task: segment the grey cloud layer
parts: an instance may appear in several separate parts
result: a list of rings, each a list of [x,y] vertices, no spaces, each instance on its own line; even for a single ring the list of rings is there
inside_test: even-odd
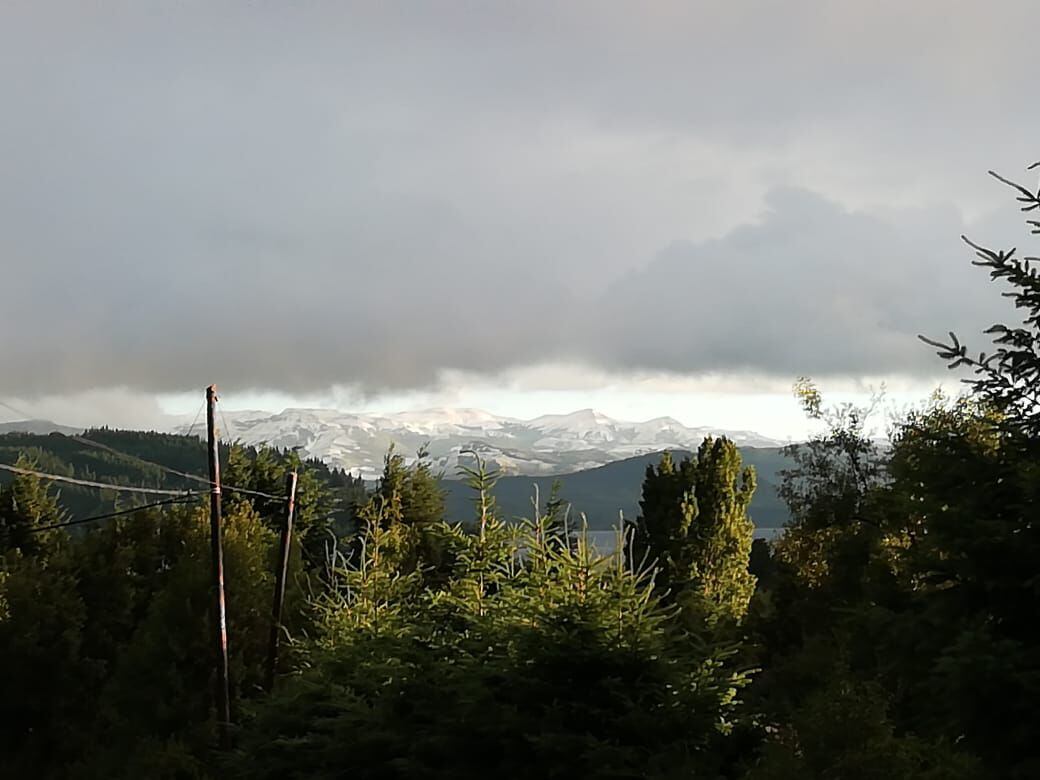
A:
[[[577,358],[610,367],[700,371],[745,368],[771,373],[917,373],[934,369],[912,335],[982,325],[1005,311],[955,242],[963,227],[951,204],[979,203],[985,167],[1028,163],[1040,109],[1029,98],[1029,3],[951,14],[947,4],[877,5],[852,11],[828,3],[694,4],[524,3],[220,5],[45,4],[12,2],[0,10],[0,102],[0,250],[3,292],[0,392],[61,393],[120,384],[152,392],[194,387],[218,377],[226,386],[306,391],[354,381],[373,389],[428,386],[445,367],[489,373],[542,360]],[[934,205],[920,210],[876,208],[889,197]],[[849,201],[875,204],[865,211],[836,205]]]
[[[952,328],[977,345],[979,330],[1015,314],[996,286],[987,287],[987,276],[969,264],[973,256],[957,238],[963,227],[956,213],[942,208],[890,213],[887,219],[849,212],[815,194],[791,189],[773,191],[766,197],[769,209],[758,224],[740,228],[721,239],[698,244],[679,243],[663,251],[647,268],[619,280],[599,301],[600,312],[607,312],[587,338],[587,348],[613,367],[693,371],[704,370],[755,371],[781,375],[796,373],[839,376],[885,373],[913,376],[934,375],[940,365],[914,336],[920,333],[942,338]],[[1025,229],[1001,218],[998,225],[979,226],[984,234],[1022,237]]]

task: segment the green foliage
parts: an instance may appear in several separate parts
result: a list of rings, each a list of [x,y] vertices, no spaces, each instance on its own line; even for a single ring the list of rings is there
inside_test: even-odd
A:
[[[803,378],[795,384],[795,393],[809,418],[824,422],[827,426],[824,433],[813,436],[808,442],[789,445],[784,451],[794,466],[782,472],[778,493],[791,510],[793,524],[815,529],[855,524],[861,519],[865,502],[872,491],[883,480],[883,463],[876,443],[869,438],[867,428],[882,399],[882,395],[875,395],[868,407],[859,407],[848,403],[832,408],[824,406],[822,394],[810,380]]]
[[[439,484],[440,476],[433,473],[428,460],[428,452],[424,449],[419,451],[413,464],[407,467],[404,458],[391,446],[384,460],[384,469],[374,498],[387,504],[398,503],[400,520],[418,528],[429,526],[442,520],[444,516],[444,496]]]
[[[0,775],[15,777],[31,776],[58,777],[56,769],[68,763],[89,744],[81,726],[90,717],[89,692],[96,689],[100,671],[96,659],[82,659],[82,636],[89,610],[75,587],[76,583],[69,550],[54,550],[46,561],[24,556],[18,551],[5,557],[2,599],[6,606],[6,616],[0,623],[0,715],[6,725],[0,734]]]
[[[754,528],[747,512],[755,487],[755,472],[751,467],[741,469],[741,459],[735,444],[723,438],[715,439],[709,437],[704,440],[697,453],[695,497],[697,509],[692,586],[686,593],[693,596],[696,609],[711,620],[719,618],[736,622],[744,617],[755,586],[755,580],[748,568]]]
[[[981,780],[986,776],[977,762],[942,742],[933,742],[910,735],[897,735],[889,718],[885,694],[879,685],[853,680],[839,670],[829,669],[823,677],[824,686],[813,690],[788,724],[781,728],[766,746],[760,759],[747,776],[748,780],[787,780],[791,778],[814,778],[826,780]]]
[[[287,476],[294,471],[298,473],[294,517],[294,536],[298,541],[304,562],[309,570],[319,570],[324,566],[326,544],[330,537],[341,536],[349,524],[346,519],[356,513],[356,504],[368,498],[363,489],[359,490],[352,480],[336,485],[324,464],[319,469],[313,461],[301,461],[296,452],[281,452],[267,448],[246,448],[236,444],[229,447],[222,479],[227,485],[247,490],[253,493],[237,492],[233,489],[225,490],[225,503],[232,509],[247,506],[259,514],[265,525],[276,531],[282,527],[287,509]],[[260,492],[276,498],[254,495]]]
[[[754,469],[741,467],[740,454],[730,440],[707,437],[699,448],[696,459],[686,458],[677,464],[667,452],[657,467],[648,466],[644,483],[640,516],[634,524],[633,565],[637,567],[649,561],[658,567],[657,586],[666,601],[680,604],[689,612],[712,623],[738,621],[745,615],[754,587],[754,579],[748,569],[754,527],[746,513],[755,488]]]
[[[947,405],[940,404],[911,417],[896,440],[891,464],[895,510],[906,525],[908,541],[900,558],[913,594],[910,613],[897,622],[896,637],[913,621],[918,644],[911,650],[902,642],[894,643],[901,661],[900,676],[909,706],[935,730],[963,737],[963,742],[1008,777],[1028,777],[1040,769],[1040,757],[1031,736],[1040,726],[1033,703],[1040,694],[1040,651],[1032,617],[1040,607],[1035,565],[1040,555],[1040,529],[1035,527],[1036,509],[1040,504],[1040,472],[1037,443],[1005,429],[986,405],[967,400]]]
[[[907,433],[920,425],[911,420],[900,427],[887,458],[862,433],[869,410],[825,409],[821,395],[806,382],[797,391],[813,390],[812,412],[831,423],[831,429],[791,453],[798,466],[787,473],[780,491],[787,496],[795,519],[764,561],[759,558],[758,567],[769,573],[753,602],[749,627],[759,642],[758,659],[764,670],[751,691],[752,702],[763,709],[772,734],[749,777],[873,778],[877,777],[950,778],[989,777],[983,765],[966,752],[964,729],[950,722],[950,689],[937,682],[938,656],[949,639],[933,621],[921,622],[919,608],[927,599],[921,576],[933,567],[920,559],[920,542],[931,538],[929,524],[921,517],[919,495],[925,474],[915,469],[912,476],[900,465],[908,462]],[[931,709],[946,711],[945,724],[928,716]]]
[[[1040,729],[1035,702],[1040,693],[1040,643],[1036,642],[1035,616],[1040,608],[1035,562],[1040,559],[1040,528],[1035,521],[1040,499],[1037,387],[1040,380],[1040,307],[1035,269],[1009,252],[994,252],[973,244],[980,264],[1013,289],[1007,294],[1025,314],[1021,328],[995,327],[997,350],[973,359],[952,333],[950,345],[930,341],[953,368],[964,365],[976,371],[966,396],[952,401],[938,394],[895,427],[888,452],[881,452],[864,436],[864,411],[843,407],[828,416],[816,387],[805,381],[795,388],[809,416],[830,421],[830,431],[793,454],[798,464],[781,487],[795,520],[760,568],[769,572],[767,587],[755,595],[749,626],[758,640],[758,660],[765,668],[749,695],[774,730],[754,776],[864,776],[1032,778],[1040,772],[1040,754],[1034,736]],[[1037,195],[1014,184],[1027,211],[1040,207]]]
[[[746,679],[731,667],[732,649],[715,646],[681,629],[656,599],[646,578],[630,573],[620,557],[600,558],[582,538],[574,548],[546,543],[546,536],[529,524],[520,537],[487,512],[481,533],[442,524],[437,531],[454,550],[455,569],[445,587],[429,587],[416,572],[403,574],[382,553],[386,529],[377,522],[368,526],[362,559],[340,573],[339,588],[322,602],[321,632],[302,650],[304,670],[259,708],[245,732],[233,767],[241,777],[330,777],[350,774],[362,777],[672,777],[715,772],[719,759],[713,748],[732,728],[737,692]]]
[[[827,429],[806,442],[790,445],[785,451],[795,466],[782,472],[778,493],[789,506],[792,518],[782,537],[775,545],[777,558],[788,567],[796,571],[801,582],[811,587],[826,588],[826,600],[843,603],[860,595],[864,568],[868,566],[877,547],[884,543],[884,533],[879,527],[874,504],[886,479],[885,463],[876,443],[867,438],[866,428],[881,399],[877,396],[867,408],[844,404],[834,408],[824,407],[821,393],[808,379],[801,379],[794,389],[809,417],[826,422]]]
[[[642,482],[648,465],[659,461],[661,453],[657,452],[624,459],[586,470],[545,477],[502,475],[496,482],[494,493],[500,516],[510,520],[531,516],[531,495],[536,487],[543,503],[552,493],[553,483],[560,483],[559,495],[570,509],[569,517],[576,525],[583,514],[593,531],[608,531],[614,529],[622,512],[627,519],[638,516]],[[755,468],[757,485],[748,511],[758,528],[780,528],[788,522],[790,515],[787,507],[776,494],[776,486],[779,482],[779,472],[793,465],[779,448],[740,447],[742,462]],[[441,482],[446,494],[447,517],[455,519],[471,516],[472,493],[461,480],[447,479]],[[673,450],[672,459],[679,460],[689,453]]]
[[[891,448],[884,458],[856,432],[840,428],[810,443],[788,478],[795,522],[774,546],[768,589],[757,593],[749,626],[761,643],[759,662],[766,668],[751,695],[776,724],[778,737],[767,750],[776,774],[808,772],[816,776],[878,776],[886,772],[909,777],[1034,776],[1038,765],[1032,736],[1038,727],[1035,706],[1040,658],[1030,615],[1037,611],[1037,589],[1022,586],[1035,580],[1035,562],[1040,552],[1032,521],[1040,501],[1040,475],[1027,443],[1003,427],[989,405],[966,398],[952,403],[937,395],[928,407],[910,415],[894,431]],[[864,735],[878,729],[875,742],[854,745],[838,742],[830,724],[840,720],[838,694],[847,698],[848,717],[869,719],[855,728]],[[875,774],[855,775],[849,767],[869,768],[863,750],[879,758]],[[836,656],[848,660],[843,668],[823,674]],[[813,761],[846,768],[826,775]],[[806,744],[815,744],[820,757],[807,759]],[[879,702],[872,712],[867,700]]]
[[[475,506],[475,517],[474,521],[479,535],[484,537],[488,523],[498,519],[498,511],[497,504],[493,491],[501,473],[496,469],[488,469],[485,462],[476,452],[462,452],[473,456],[476,465],[472,466],[459,465],[459,474],[475,495],[473,502]]]
[[[1003,424],[1012,430],[1033,438],[1040,435],[1040,275],[1035,267],[1035,257],[1017,258],[1015,250],[991,250],[962,237],[976,252],[975,265],[989,269],[991,279],[1001,281],[1012,288],[1003,293],[1023,315],[1020,326],[1012,327],[1002,324],[994,324],[985,332],[993,336],[993,353],[980,352],[977,358],[971,356],[953,332],[948,344],[920,336],[922,340],[938,349],[938,354],[953,369],[964,366],[972,369],[976,379],[968,381],[974,397],[985,402],[1003,414]],[[1040,187],[1034,192],[991,171],[990,175],[1014,190],[1022,212],[1031,216],[1026,222],[1033,234],[1040,234],[1040,220],[1035,212],[1040,208]],[[1029,167],[1034,170],[1040,163]]]
[[[522,526],[526,526],[540,546],[528,552],[533,556],[543,546],[574,549],[577,542],[577,536],[571,527],[570,513],[571,505],[561,497],[562,484],[561,480],[554,480],[544,506],[540,504],[540,496],[538,485],[534,484],[534,493],[530,500],[533,512],[531,521],[523,521]],[[589,525],[582,514],[582,531],[587,537]],[[624,545],[619,538],[617,549],[622,550]],[[475,484],[473,480],[469,480],[472,488]]]
[[[55,497],[50,493],[38,477],[30,475],[17,475],[9,485],[0,487],[0,557],[13,552],[18,552],[27,555],[34,555],[46,549],[48,540],[54,537],[55,533],[45,530],[47,526],[61,523],[64,516]],[[34,471],[37,467],[36,463],[23,455],[15,463],[20,468]]]
[[[6,777],[201,777],[206,774],[213,745],[209,529],[204,508],[176,507],[162,511],[147,508],[70,537],[61,530],[31,534],[35,543],[6,550],[0,571],[0,602],[5,606],[0,623],[0,717],[7,726],[0,738],[0,774]],[[231,506],[225,516],[224,551],[234,699],[238,701],[257,694],[269,627],[273,536],[250,505]],[[44,507],[55,513],[55,497],[31,476],[13,483],[21,508]]]
[[[433,473],[425,450],[420,450],[413,464],[407,466],[404,458],[391,446],[385,458],[382,476],[374,493],[358,511],[357,520],[363,533],[352,543],[352,554],[363,558],[364,554],[358,545],[377,528],[381,531],[378,548],[382,557],[393,562],[393,569],[403,572],[411,572],[430,567],[441,573],[448,564],[446,553],[434,529],[444,518],[444,495],[440,485],[440,476]]]
[[[121,431],[104,428],[89,430],[78,436],[58,434],[40,435],[13,433],[0,435],[0,462],[14,464],[19,457],[29,457],[40,471],[99,482],[171,489],[199,489],[199,481],[173,472],[206,478],[207,451],[204,443],[195,437],[151,432]],[[326,528],[341,536],[351,532],[356,506],[368,500],[362,480],[314,459],[301,461],[296,453],[220,443],[223,480],[227,485],[259,490],[281,497],[285,493],[284,473],[293,468],[300,472],[298,523],[315,541],[306,547],[321,562]],[[75,516],[90,516],[126,507],[115,491],[104,491],[67,484],[61,490],[61,507]],[[281,516],[284,506],[279,500],[265,501],[253,496],[249,499],[269,524]],[[231,503],[242,498],[229,490],[224,498]],[[0,485],[9,483],[7,472],[0,472]]]

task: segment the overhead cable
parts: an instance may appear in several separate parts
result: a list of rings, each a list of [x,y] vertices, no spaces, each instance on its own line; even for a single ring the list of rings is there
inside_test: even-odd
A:
[[[197,495],[193,490],[176,490],[129,486],[77,479],[61,475],[57,475],[0,463],[0,469],[17,474],[35,476],[45,479],[88,487],[123,492],[159,495],[178,496],[182,497]]]
[[[78,525],[135,513],[142,510],[170,505],[189,503],[200,498],[200,494],[168,499],[112,512],[74,520],[34,527],[27,530],[31,533]]]
[[[181,471],[128,453],[122,452],[102,443],[79,436],[72,436],[68,437],[85,445],[91,446],[121,457],[163,470],[168,473],[212,487],[213,483],[207,478],[199,475]],[[284,500],[284,496],[280,496],[259,491],[252,490],[222,483],[221,491],[234,492],[276,500]]]
[[[196,415],[187,431],[186,435],[190,437],[200,417],[202,412],[206,406],[206,402],[207,401],[203,400],[198,409]]]

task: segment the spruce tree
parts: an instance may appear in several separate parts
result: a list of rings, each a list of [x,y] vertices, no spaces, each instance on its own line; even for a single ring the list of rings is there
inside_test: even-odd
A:
[[[570,532],[568,525],[568,518],[570,507],[569,503],[561,497],[562,482],[555,478],[551,486],[550,494],[546,502],[541,516],[544,520],[547,539],[565,546],[569,544]]]
[[[301,642],[302,669],[255,710],[255,717],[243,725],[238,752],[231,758],[230,775],[253,778],[294,776],[321,777],[525,778],[529,777],[656,778],[720,776],[720,750],[739,717],[736,694],[747,678],[732,668],[732,649],[707,643],[672,620],[674,610],[661,607],[644,576],[631,573],[620,558],[599,558],[583,538],[574,549],[546,544],[530,525],[521,546],[542,553],[522,559],[515,555],[516,541],[494,515],[482,512],[484,535],[454,526],[441,529],[467,548],[445,589],[429,589],[416,574],[386,577],[375,560],[375,541],[365,545],[365,556],[324,604],[314,638]]]
[[[687,458],[677,464],[669,452],[664,452],[658,465],[648,464],[642,488],[641,511],[634,525],[631,566],[637,571],[651,565],[657,569],[655,581],[658,593],[667,600],[684,582],[682,573],[689,558],[688,545],[691,527],[696,515],[693,463]]]
[[[399,501],[401,521],[420,529],[427,527],[442,520],[445,512],[444,492],[440,485],[441,476],[433,472],[426,449],[422,448],[417,452],[415,462],[410,466],[406,465],[404,457],[391,445],[384,460],[384,467],[377,493],[386,502]]]
[[[1040,436],[1040,270],[1036,268],[1037,257],[1016,257],[1017,249],[993,250],[961,237],[976,253],[975,265],[989,270],[991,280],[1004,282],[1009,288],[1001,294],[1011,300],[1020,315],[1020,321],[1010,326],[998,322],[984,332],[993,337],[993,349],[991,353],[980,352],[976,359],[951,331],[949,344],[919,336],[922,341],[937,348],[937,354],[948,363],[950,370],[966,366],[977,378],[967,381],[973,396],[1001,412],[1003,429],[1035,439]],[[1034,191],[990,170],[990,175],[1014,190],[1021,209],[1029,217],[1025,221],[1032,234],[1040,236],[1040,186]],[[1030,166],[1030,170],[1040,167],[1039,161]]]
[[[385,531],[391,531],[396,551],[394,556],[401,573],[430,568],[432,575],[437,577],[445,565],[445,554],[440,536],[434,529],[444,518],[444,492],[440,485],[441,475],[433,473],[425,447],[419,450],[415,461],[410,467],[391,444],[384,459],[384,468],[376,491],[358,513],[362,536],[356,541],[355,546],[368,534],[374,533],[373,523]]]
[[[63,521],[64,513],[47,485],[38,477],[28,474],[16,475],[12,483],[0,489],[0,556],[9,551],[17,550],[26,555],[34,555],[48,548],[48,540],[55,533],[44,528]],[[21,455],[16,463],[17,467],[29,470],[36,468],[35,462]]]
[[[281,528],[285,514],[285,488],[287,475],[294,470],[298,475],[295,503],[293,535],[299,540],[303,561],[308,570],[320,569],[325,564],[325,551],[331,535],[338,536],[334,523],[336,519],[336,502],[352,494],[330,488],[331,480],[322,480],[321,471],[328,473],[324,464],[302,461],[296,451],[281,451],[268,447],[245,447],[237,443],[230,446],[223,474],[225,484],[260,492],[272,497],[241,493],[229,489],[225,491],[225,509],[230,512],[247,505],[258,513],[265,525],[276,531]],[[345,507],[338,511],[341,517],[351,510]]]

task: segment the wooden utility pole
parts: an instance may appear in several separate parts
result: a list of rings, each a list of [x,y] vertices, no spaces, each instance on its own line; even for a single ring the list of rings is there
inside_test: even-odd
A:
[[[209,478],[211,491],[210,517],[211,537],[212,591],[212,614],[216,668],[215,697],[219,744],[222,749],[230,749],[230,700],[227,632],[224,585],[222,542],[221,489],[219,459],[219,442],[216,434],[215,417],[217,398],[215,384],[207,387],[207,422],[209,461]]]
[[[290,549],[298,475],[294,470],[287,475],[286,486],[287,503],[284,521],[281,531],[279,554],[276,571],[276,578],[272,611],[272,621],[269,640],[269,648],[266,673],[266,687],[268,691],[273,690],[277,664],[278,649],[281,631],[281,620],[284,598]]]

